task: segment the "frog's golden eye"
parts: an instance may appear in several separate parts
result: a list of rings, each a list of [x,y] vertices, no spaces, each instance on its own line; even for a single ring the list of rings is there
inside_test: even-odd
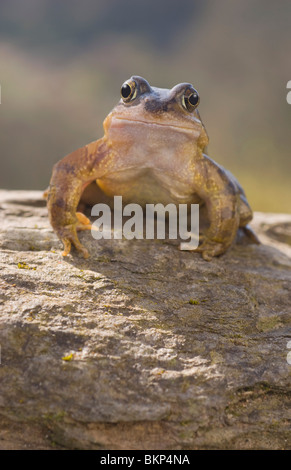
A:
[[[199,103],[200,99],[198,93],[197,92],[190,94],[188,97],[188,103],[192,106],[196,107]]]
[[[128,102],[132,100],[136,97],[137,93],[137,86],[135,82],[133,81],[129,81],[131,82],[126,82],[122,85],[121,90],[121,96],[124,102]]]
[[[182,97],[182,103],[184,108],[191,112],[192,111],[197,107],[200,101],[200,98],[198,93],[195,89],[195,91],[189,93],[189,92]]]

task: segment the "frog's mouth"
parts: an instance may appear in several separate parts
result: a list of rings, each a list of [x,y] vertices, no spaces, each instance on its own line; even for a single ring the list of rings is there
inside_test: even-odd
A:
[[[136,119],[130,119],[116,116],[113,118],[119,121],[124,121],[130,123],[130,125],[134,126],[135,125],[142,125],[151,126],[159,128],[166,128],[180,131],[184,131],[194,133],[192,132],[196,130],[195,127],[185,126],[178,125],[171,122],[163,122],[165,123],[155,121]],[[196,121],[201,127],[201,123],[197,118],[193,118],[193,121]]]

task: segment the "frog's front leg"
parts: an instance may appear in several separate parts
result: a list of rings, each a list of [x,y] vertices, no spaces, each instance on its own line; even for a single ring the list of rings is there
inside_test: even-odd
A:
[[[235,184],[228,176],[224,170],[207,156],[203,154],[203,158],[199,159],[195,164],[195,191],[201,198],[205,202],[210,223],[210,225],[203,238],[202,244],[194,251],[201,252],[205,260],[210,261],[213,257],[224,253],[230,246],[234,240],[239,226],[239,196],[237,188]]]
[[[85,257],[89,256],[87,249],[80,242],[77,235],[77,230],[86,230],[91,228],[90,221],[82,214],[76,212],[79,201],[84,188],[90,183],[102,175],[102,168],[105,159],[108,154],[108,149],[104,138],[89,144],[66,156],[53,167],[53,171],[47,195],[47,205],[51,224],[54,230],[64,245],[63,256],[66,256],[70,251],[72,243]]]

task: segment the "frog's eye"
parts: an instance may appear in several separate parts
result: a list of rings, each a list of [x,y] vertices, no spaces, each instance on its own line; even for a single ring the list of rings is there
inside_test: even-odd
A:
[[[194,91],[189,92],[182,97],[182,103],[184,108],[191,112],[192,111],[197,107],[200,101],[200,98],[198,93],[196,90]]]
[[[134,100],[137,94],[137,86],[135,82],[133,81],[129,81],[131,82],[126,82],[122,85],[121,90],[121,96],[124,102],[128,102]]]

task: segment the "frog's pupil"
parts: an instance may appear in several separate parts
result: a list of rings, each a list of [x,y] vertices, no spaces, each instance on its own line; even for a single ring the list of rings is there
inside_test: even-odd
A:
[[[197,105],[199,99],[198,94],[194,93],[193,93],[189,96],[188,100],[190,103],[190,104],[194,106]]]
[[[126,84],[122,86],[121,90],[121,94],[123,98],[128,98],[131,92],[131,87],[127,84]]]

